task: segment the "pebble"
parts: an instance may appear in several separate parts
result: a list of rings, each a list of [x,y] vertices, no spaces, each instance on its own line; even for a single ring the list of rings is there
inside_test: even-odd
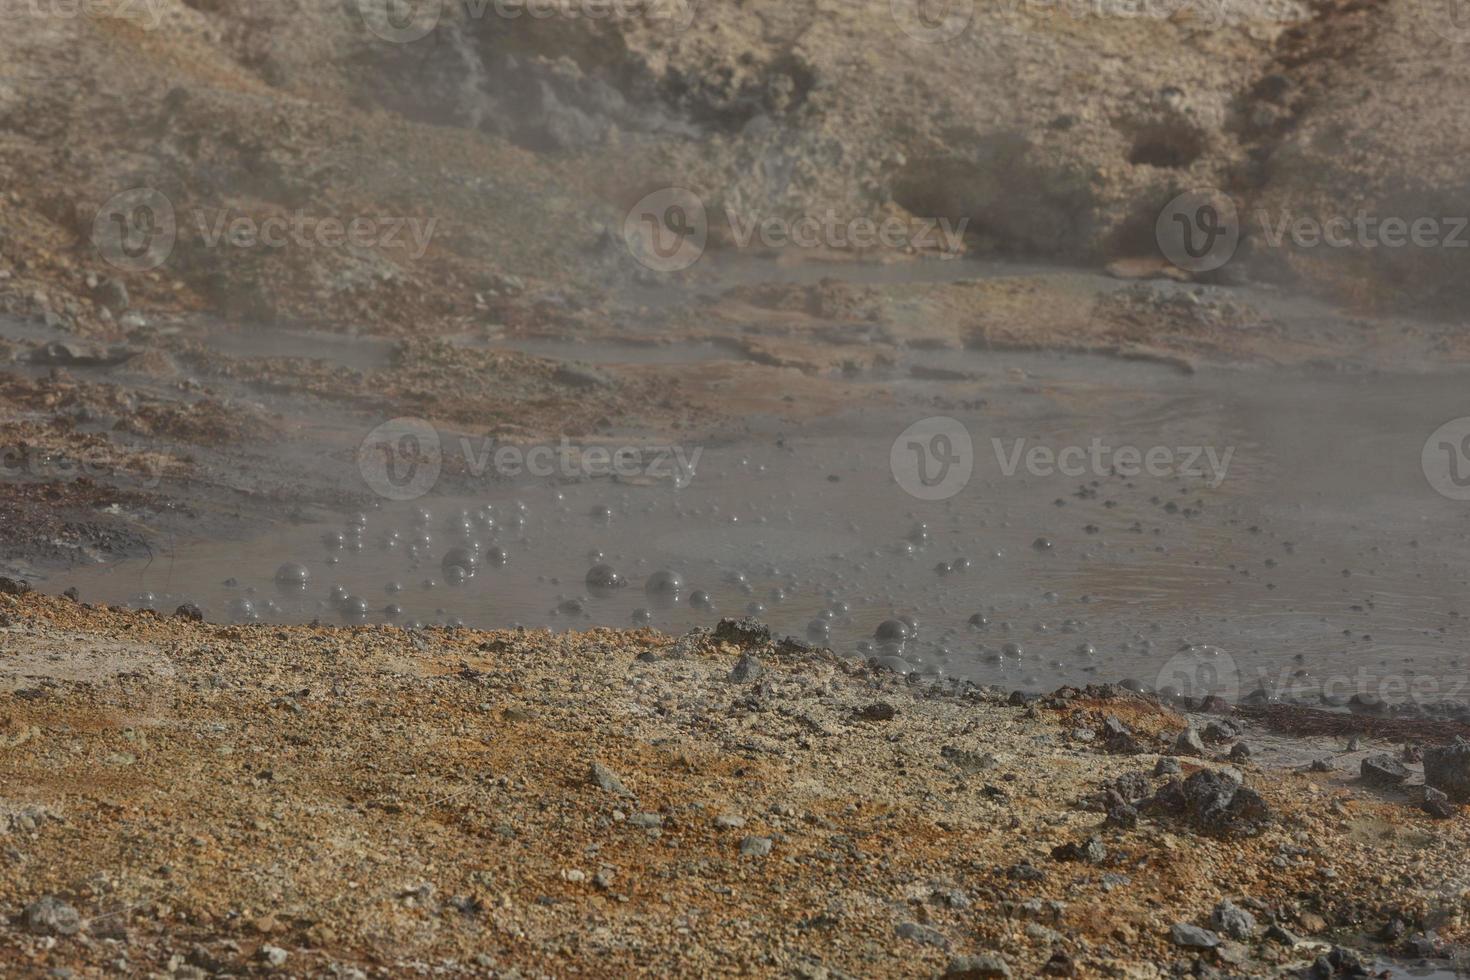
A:
[[[24,921],[27,929],[36,934],[51,936],[74,936],[81,930],[81,917],[76,909],[52,895],[44,895],[24,909]]]
[[[773,841],[771,837],[748,836],[742,839],[740,846],[740,852],[742,856],[764,858],[771,853],[773,846]]]
[[[763,665],[757,657],[749,653],[743,653],[730,673],[730,680],[736,683],[751,683],[759,679],[763,672]]]
[[[950,960],[944,972],[944,977],[956,980],[990,980],[990,978],[1010,978],[1012,974],[1008,964],[1002,957],[992,954],[977,954],[973,955],[958,956]]]
[[[1257,927],[1256,920],[1252,914],[1236,905],[1228,899],[1224,899],[1213,910],[1211,920],[1213,928],[1239,941],[1246,942],[1252,938]]]
[[[600,762],[594,761],[590,768],[589,778],[592,783],[602,790],[619,796],[628,797],[633,796],[617,775]]]
[[[1209,930],[1186,923],[1175,923],[1170,930],[1170,939],[1177,946],[1194,949],[1213,949],[1221,944],[1220,936]]]
[[[1380,754],[1363,759],[1360,765],[1360,774],[1364,783],[1375,786],[1392,787],[1401,785],[1410,776],[1410,771],[1392,755]]]

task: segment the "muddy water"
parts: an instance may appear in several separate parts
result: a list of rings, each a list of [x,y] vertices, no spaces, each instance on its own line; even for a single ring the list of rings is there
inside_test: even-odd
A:
[[[482,487],[368,510],[359,535],[346,514],[333,523],[271,531],[245,543],[178,542],[168,555],[60,575],[50,587],[77,586],[88,600],[173,607],[192,600],[217,620],[242,615],[246,598],[266,621],[352,621],[330,594],[335,587],[363,600],[369,622],[421,623],[576,628],[644,622],[675,632],[751,610],[776,630],[857,656],[888,656],[893,666],[1030,688],[1122,678],[1239,698],[1262,686],[1272,695],[1339,701],[1363,691],[1394,701],[1467,700],[1466,505],[1443,498],[1426,481],[1419,458],[1426,439],[1442,422],[1466,412],[1465,378],[1442,376],[1356,376],[1212,371],[1188,377],[1156,366],[1074,357],[949,352],[944,361],[976,379],[962,384],[896,381],[894,403],[802,426],[756,420],[747,445],[679,447],[699,461],[686,480],[537,479],[485,473]],[[962,423],[973,441],[973,475],[952,498],[927,502],[907,493],[895,477],[890,453],[899,434],[920,418],[943,415]],[[1025,462],[1032,448],[1090,450],[1096,440],[1102,447],[1170,450],[1173,467],[1127,477],[1105,468],[1073,476]],[[480,568],[464,582],[450,585],[443,558],[449,547],[479,545]],[[281,592],[271,580],[284,561],[305,564],[311,577],[305,592]],[[597,564],[613,565],[629,586],[594,596],[584,577]],[[645,580],[667,569],[685,585],[676,603],[645,594]],[[905,615],[918,626],[900,648],[874,639],[880,624]]]

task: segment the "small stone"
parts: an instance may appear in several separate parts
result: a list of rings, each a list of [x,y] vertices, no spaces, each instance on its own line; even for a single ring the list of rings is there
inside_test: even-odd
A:
[[[595,761],[591,764],[589,776],[591,782],[598,787],[606,792],[625,797],[632,797],[633,795],[622,782],[618,776],[600,762]]]
[[[724,814],[715,818],[714,823],[718,829],[740,829],[746,826],[747,820],[743,817],[738,815],[728,814]]]
[[[773,845],[772,839],[768,837],[748,836],[742,839],[740,846],[740,854],[745,857],[766,857],[771,853]]]
[[[1279,924],[1274,924],[1268,927],[1264,935],[1266,940],[1292,948],[1301,942],[1299,937]]]
[[[1451,819],[1458,813],[1458,806],[1450,801],[1445,793],[1430,786],[1425,786],[1422,807],[1425,812],[1437,819]]]
[[[1390,754],[1380,754],[1366,758],[1361,762],[1360,771],[1362,780],[1369,785],[1384,787],[1395,787],[1403,783],[1411,773],[1404,765]]]
[[[1226,898],[1216,906],[1212,913],[1211,924],[1217,930],[1237,940],[1244,942],[1248,941],[1253,937],[1257,924],[1255,918],[1247,911],[1237,906]]]
[[[652,829],[662,827],[664,822],[663,817],[657,813],[634,813],[626,820],[630,826],[641,829]]]
[[[54,936],[74,936],[81,930],[81,918],[76,909],[52,895],[44,895],[24,910],[24,921],[27,929],[36,934]]]
[[[1203,757],[1206,753],[1205,746],[1198,731],[1191,727],[1181,732],[1174,743],[1173,754],[1180,756]]]
[[[1170,934],[1171,941],[1177,946],[1193,949],[1212,949],[1220,945],[1221,939],[1215,932],[1186,923],[1176,923],[1171,927]]]
[[[1228,757],[1230,761],[1237,762],[1243,762],[1249,760],[1252,755],[1252,751],[1248,745],[1244,742],[1239,742],[1232,747]]]
[[[287,962],[288,954],[286,950],[272,945],[262,945],[258,951],[258,958],[270,967],[279,968]]]
[[[1058,846],[1052,850],[1051,856],[1058,861],[1084,861],[1092,863],[1099,863],[1106,859],[1107,851],[1100,838],[1092,836],[1081,844],[1070,842]]]
[[[1470,742],[1457,737],[1452,743],[1436,747],[1429,747],[1424,750],[1424,768],[1426,784],[1442,791],[1451,803],[1470,803]]]
[[[763,666],[758,657],[748,653],[743,653],[730,673],[730,680],[736,683],[750,683],[756,681],[763,674]]]
[[[944,976],[958,980],[990,980],[990,978],[1010,978],[1012,974],[1007,962],[1000,956],[992,954],[977,954],[953,957],[947,965]]]
[[[196,605],[192,603],[184,603],[177,608],[174,614],[175,618],[181,619],[194,622],[202,622],[204,619],[204,615],[201,609]]]
[[[900,924],[895,930],[900,937],[916,942],[941,948],[948,948],[949,943],[946,937],[936,929],[917,923],[909,921]]]
[[[1177,758],[1166,756],[1159,758],[1152,774],[1157,777],[1163,776],[1178,775],[1182,773],[1182,768]]]

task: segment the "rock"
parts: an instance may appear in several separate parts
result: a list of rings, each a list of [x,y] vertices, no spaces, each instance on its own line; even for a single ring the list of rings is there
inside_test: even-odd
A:
[[[202,622],[204,619],[204,615],[201,609],[196,605],[192,603],[184,603],[177,608],[174,614],[175,618],[196,622]]]
[[[1410,772],[1404,765],[1390,754],[1378,754],[1362,760],[1360,770],[1362,780],[1369,785],[1384,787],[1395,787],[1400,785],[1409,777]]]
[[[1127,726],[1115,716],[1109,714],[1104,720],[1101,733],[1104,750],[1114,754],[1139,754],[1147,748]]]
[[[742,647],[768,645],[771,641],[771,634],[769,628],[755,619],[747,617],[739,620],[728,618],[722,620],[714,629],[713,636],[715,641]]]
[[[637,813],[630,816],[627,821],[630,826],[641,829],[655,829],[663,826],[664,821],[661,815],[653,813]]]
[[[1257,926],[1255,917],[1226,898],[1218,904],[1212,912],[1211,923],[1213,928],[1239,941],[1246,942],[1252,938]]]
[[[16,580],[0,576],[0,594],[15,596],[23,596],[33,591],[31,585],[26,580]]]
[[[128,311],[130,304],[130,297],[125,284],[120,279],[108,278],[99,282],[93,290],[93,298],[100,305],[116,315]]]
[[[896,717],[897,710],[891,703],[880,701],[854,710],[853,714],[854,720],[871,721],[888,721]]]
[[[1259,794],[1243,785],[1227,773],[1214,770],[1200,770],[1181,782],[1173,779],[1155,795],[1148,805],[1148,809],[1181,819],[1198,831],[1218,836],[1253,833],[1271,819],[1271,811]]]
[[[730,681],[737,683],[751,683],[759,679],[763,672],[763,665],[757,657],[748,653],[743,653],[730,673]]]
[[[1470,803],[1470,742],[1457,737],[1453,742],[1442,746],[1425,748],[1423,753],[1426,784],[1444,793],[1448,800],[1455,803]]]
[[[1154,768],[1153,775],[1157,777],[1161,776],[1178,775],[1182,773],[1182,768],[1177,758],[1165,756],[1159,758]]]
[[[950,960],[944,972],[944,977],[959,980],[982,980],[982,978],[1010,978],[1012,974],[1007,963],[1002,957],[992,954],[977,954],[973,955],[958,956]]]
[[[1424,786],[1423,810],[1437,819],[1451,819],[1458,813],[1458,806],[1450,802],[1446,794],[1430,786]]]
[[[1140,771],[1123,774],[1110,784],[1124,802],[1133,803],[1146,798],[1152,794],[1152,785],[1148,776]]]
[[[767,857],[771,852],[774,845],[771,837],[748,836],[742,839],[740,846],[740,854],[745,857]]]
[[[1170,930],[1170,939],[1177,946],[1193,949],[1213,949],[1220,945],[1221,939],[1215,932],[1186,923],[1175,923]]]
[[[81,917],[76,909],[52,895],[44,895],[24,910],[24,923],[28,930],[39,935],[56,936],[72,936],[81,931]]]
[[[282,948],[270,945],[262,945],[259,949],[257,955],[258,959],[270,967],[277,968],[284,966],[287,961],[289,953]]]
[[[1331,772],[1333,767],[1330,761],[1325,759],[1316,759],[1311,762],[1308,769],[1313,772]]]
[[[1199,734],[1194,728],[1190,727],[1181,732],[1174,743],[1173,754],[1179,756],[1202,757],[1206,755],[1206,748]]]
[[[1238,738],[1240,734],[1239,727],[1227,720],[1211,721],[1202,732],[1203,741],[1213,744],[1217,744]]]
[[[1043,965],[1041,970],[1042,974],[1048,976],[1071,977],[1076,975],[1076,965],[1074,960],[1064,949],[1056,948],[1048,961]]]
[[[715,817],[714,824],[718,829],[739,829],[745,827],[747,822],[745,818],[738,815],[726,814]]]
[[[1302,940],[1290,931],[1278,924],[1274,924],[1268,927],[1264,935],[1266,940],[1291,948],[1299,944]]]
[[[1092,863],[1099,863],[1106,859],[1107,851],[1100,838],[1092,836],[1081,844],[1070,842],[1054,847],[1050,854],[1057,861],[1084,861]]]
[[[947,938],[937,930],[932,927],[909,921],[900,924],[896,929],[897,934],[902,938],[908,939],[925,945],[929,945],[944,949],[948,948],[949,942]]]
[[[1228,757],[1232,762],[1243,762],[1251,758],[1253,753],[1249,746],[1243,742],[1239,742],[1232,747]]]
[[[618,776],[600,762],[594,761],[590,766],[589,778],[592,783],[602,790],[619,796],[630,797],[634,795],[622,782]]]
[[[1139,811],[1133,806],[1126,803],[1119,803],[1108,808],[1106,813],[1105,826],[1123,829],[1131,829],[1136,828],[1139,820]]]

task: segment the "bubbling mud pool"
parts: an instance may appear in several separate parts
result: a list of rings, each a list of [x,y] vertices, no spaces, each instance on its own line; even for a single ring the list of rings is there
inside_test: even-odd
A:
[[[626,479],[587,478],[569,470],[542,480],[487,471],[413,501],[388,502],[320,524],[276,529],[244,542],[180,541],[165,554],[57,575],[47,588],[77,587],[84,600],[148,606],[167,612],[193,601],[213,620],[585,628],[648,625],[674,632],[750,614],[785,635],[906,670],[1032,689],[1128,678],[1149,687],[1347,705],[1348,701],[1428,704],[1452,713],[1470,698],[1464,607],[1469,504],[1444,497],[1427,480],[1420,460],[1429,434],[1464,410],[1464,378],[1444,376],[1361,376],[1210,370],[1189,377],[1157,366],[1068,356],[952,352],[951,362],[979,379],[962,383],[897,382],[892,404],[813,421],[751,420],[751,434],[733,445],[685,445],[657,471]],[[970,438],[972,450],[921,426],[918,448],[894,441],[925,418],[951,418]],[[948,499],[926,500],[946,461],[973,471]],[[445,434],[443,452],[484,459],[482,443]]]

